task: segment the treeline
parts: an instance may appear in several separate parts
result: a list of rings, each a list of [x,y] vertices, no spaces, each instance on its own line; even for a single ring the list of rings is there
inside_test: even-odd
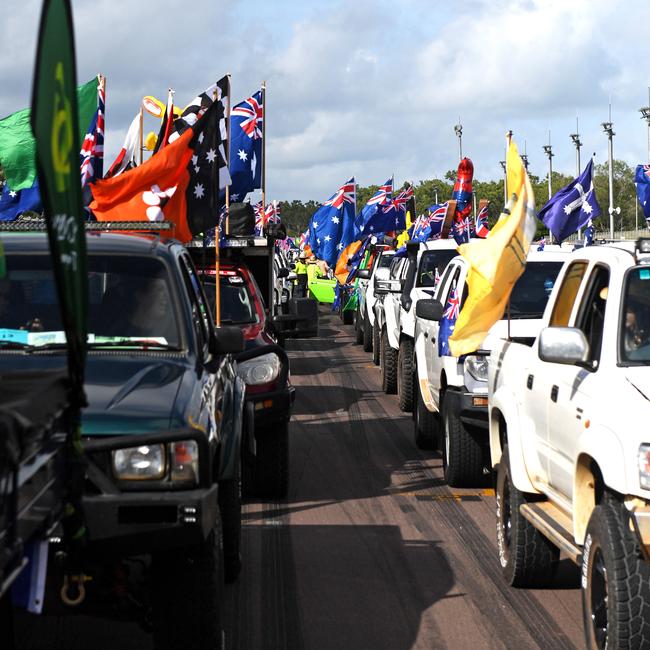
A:
[[[635,210],[637,202],[633,168],[623,161],[614,160],[614,207],[621,207],[621,213],[615,216],[615,230],[627,230],[635,228]],[[414,185],[417,213],[423,212],[427,207],[436,204],[436,190],[439,204],[450,199],[456,174],[456,170],[449,170],[443,179],[422,180]],[[312,200],[306,201],[280,201],[282,219],[291,234],[299,234],[306,229],[312,214],[321,206],[318,202]],[[490,201],[489,214],[490,227],[496,222],[504,204],[504,193],[503,180],[493,181],[482,181],[474,179],[473,188],[476,193],[477,200],[486,199]],[[594,172],[594,185],[602,213],[595,223],[597,232],[609,230],[609,208],[608,164],[595,165]],[[548,201],[548,176],[543,178],[530,174],[535,196],[537,211]],[[357,210],[361,209],[367,201],[377,190],[379,186],[373,185],[368,187],[357,187]],[[574,176],[553,172],[552,177],[552,193],[556,192],[573,180]],[[545,234],[546,230],[541,221],[538,225],[538,236]],[[641,210],[639,209],[639,227],[643,228],[645,224]]]

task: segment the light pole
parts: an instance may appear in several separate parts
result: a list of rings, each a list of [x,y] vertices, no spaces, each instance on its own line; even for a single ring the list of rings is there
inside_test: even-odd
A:
[[[602,127],[608,138],[608,155],[609,177],[609,205],[608,210],[610,218],[610,239],[614,240],[614,214],[620,214],[620,207],[614,208],[614,204],[613,185],[614,181],[613,166],[613,137],[615,134],[613,130],[613,123],[611,120],[611,103],[609,109],[609,121],[602,123]]]
[[[640,113],[641,113],[642,119],[646,120],[648,128],[648,158],[650,163],[650,87],[648,88],[649,94],[649,105],[645,107],[639,109]]]
[[[438,205],[438,190],[436,189],[434,189],[435,197],[435,204]]]
[[[581,167],[581,160],[580,151],[582,144],[580,140],[578,118],[576,115],[576,133],[570,135],[571,140],[574,145],[576,149],[576,177],[580,177]],[[581,228],[579,228],[577,234],[578,238],[581,239]]]
[[[458,124],[454,126],[454,131],[458,139],[459,157],[459,163],[462,159],[462,125],[460,121],[460,116],[459,119]]]
[[[552,151],[551,138],[550,129],[549,132],[549,144],[543,146],[543,151],[548,157],[549,166],[548,171],[548,195],[550,200],[552,196],[552,158],[554,155]],[[553,244],[553,237],[549,227],[549,243]]]

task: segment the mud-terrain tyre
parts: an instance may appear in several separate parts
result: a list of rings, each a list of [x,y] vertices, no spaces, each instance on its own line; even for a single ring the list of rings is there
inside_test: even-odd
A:
[[[283,422],[255,433],[257,450],[255,462],[255,494],[259,497],[280,499],[286,497],[288,488],[289,422]]]
[[[586,648],[632,648],[650,648],[650,568],[643,558],[634,534],[629,530],[628,517],[623,505],[607,494],[604,501],[593,510],[588,524],[583,551],[581,585]]]
[[[341,314],[341,318],[344,325],[349,325],[353,323],[354,312],[351,310],[342,310]]]
[[[241,559],[241,526],[242,518],[241,499],[242,495],[241,470],[241,463],[237,462],[236,467],[236,475],[232,479],[219,482],[218,499],[223,531],[223,545],[224,577],[226,583],[234,582],[239,576],[242,564]]]
[[[152,590],[153,646],[155,650],[176,650],[180,648],[191,648],[199,650],[225,649],[224,614],[223,548],[221,522],[218,511],[214,527],[204,542],[196,545],[154,554],[152,558]]]
[[[452,487],[474,487],[483,483],[483,446],[474,433],[462,423],[458,414],[454,412],[451,406],[451,399],[447,398],[442,402],[442,442],[444,477],[447,484]]]
[[[382,389],[387,394],[395,394],[397,390],[397,361],[398,351],[393,349],[388,342],[388,337],[385,329],[381,335],[381,359]]]
[[[397,386],[400,409],[405,412],[412,412],[413,408],[414,360],[414,344],[412,339],[408,338],[404,338],[400,343],[398,354],[398,369]]]
[[[439,448],[440,420],[438,414],[430,412],[426,407],[422,395],[417,376],[414,379],[415,386],[414,388],[415,394],[414,417],[414,437],[415,445],[420,449],[424,449],[433,450]]]
[[[371,352],[373,349],[373,329],[370,323],[368,313],[367,304],[364,313],[364,318],[362,327],[363,329],[363,348],[364,352]]]
[[[381,363],[381,331],[378,326],[378,322],[375,318],[375,324],[372,329],[373,331],[373,342],[372,347],[373,361],[374,365],[379,366]]]
[[[498,468],[496,482],[496,525],[498,556],[504,578],[513,587],[543,587],[548,585],[555,572],[559,557],[559,550],[520,513],[520,506],[530,500],[534,499],[534,495],[527,495],[516,488],[512,482],[507,445],[503,452]]]
[[[357,308],[355,312],[354,324],[355,328],[355,344],[363,344],[363,324],[361,321],[359,308]]]

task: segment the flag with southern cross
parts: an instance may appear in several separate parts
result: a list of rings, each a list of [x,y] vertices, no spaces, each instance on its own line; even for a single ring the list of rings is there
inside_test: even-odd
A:
[[[468,158],[463,158],[460,162],[458,167],[456,180],[453,189],[451,198],[456,201],[456,209],[455,218],[462,219],[468,217],[472,209],[472,183],[474,170],[472,161]]]
[[[448,342],[449,338],[453,333],[460,309],[460,302],[456,285],[454,282],[447,301],[440,324],[438,339],[438,352],[439,356],[452,356],[450,351]]]
[[[448,208],[448,204],[444,203],[430,206],[425,214],[418,217],[413,227],[412,240],[422,242],[439,239],[447,212]]]
[[[395,231],[402,231],[406,229],[406,217],[407,205],[413,196],[413,187],[410,185],[400,192],[396,197],[378,205],[375,213],[368,221],[365,226],[364,232],[366,235],[371,234],[376,234]]]
[[[97,108],[86,133],[81,147],[80,158],[81,185],[83,189],[90,182],[103,177],[104,136],[105,130],[105,77],[100,76],[98,80],[97,93]]]
[[[638,199],[649,228],[650,226],[650,165],[638,165],[635,172],[635,182]]]
[[[355,219],[355,238],[362,238],[370,232],[367,227],[371,219],[376,213],[380,206],[386,204],[391,200],[393,191],[393,176],[382,185],[378,189],[372,197],[367,202]]]
[[[11,189],[6,182],[0,195],[0,221],[11,221],[24,212],[28,211],[41,212],[43,210],[39,188],[38,180],[37,179],[32,187],[16,191]]]
[[[483,239],[487,237],[490,231],[488,226],[489,206],[489,201],[486,200],[481,202],[478,213],[475,220],[474,233],[476,237]]]
[[[309,226],[309,245],[314,255],[325,262],[333,269],[341,252],[354,238],[354,223],[356,208],[356,186],[354,178],[350,178],[347,182],[320,207],[311,218]]]
[[[233,200],[243,200],[247,193],[262,187],[262,147],[264,110],[263,103],[263,94],[261,90],[232,108],[230,120],[230,172],[232,180],[230,195]]]
[[[581,175],[556,193],[542,208],[539,212],[538,217],[549,229],[556,239],[561,242],[586,224],[590,219],[594,219],[601,214],[601,209],[597,201],[592,175],[593,169],[593,162],[591,158]]]

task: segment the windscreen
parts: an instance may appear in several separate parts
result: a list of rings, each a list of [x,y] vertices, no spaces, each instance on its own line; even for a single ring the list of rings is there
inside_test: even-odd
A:
[[[622,318],[619,328],[619,348],[622,361],[647,366],[650,362],[650,268],[644,267],[635,267],[628,272],[624,284]]]
[[[167,269],[162,262],[154,258],[135,256],[89,255],[87,264],[89,289],[88,334],[88,347],[180,347],[179,329],[172,299],[172,290]],[[61,319],[50,259],[47,255],[11,255],[7,256],[7,276],[0,281],[0,345],[39,347],[57,345],[64,346],[66,341]]]
[[[525,270],[515,284],[510,297],[510,319],[533,319],[542,318],[545,308],[562,265],[560,261],[528,261]],[[507,312],[503,317],[507,317]]]
[[[456,249],[448,249],[446,250],[435,250],[425,251],[422,255],[416,281],[416,287],[435,287],[448,263],[457,255]]]
[[[220,310],[221,324],[251,324],[259,322],[258,316],[251,293],[243,278],[237,274],[221,276],[220,287],[221,311]],[[214,278],[204,278],[203,282],[205,290],[212,311],[214,314],[216,298]]]

